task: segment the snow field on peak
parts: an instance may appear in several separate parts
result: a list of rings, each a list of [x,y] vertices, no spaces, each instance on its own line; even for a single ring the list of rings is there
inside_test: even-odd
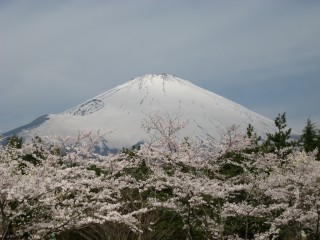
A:
[[[179,121],[187,124],[181,133],[182,137],[189,137],[203,139],[210,137],[218,138],[221,131],[225,130],[233,125],[239,125],[242,130],[245,130],[249,123],[254,126],[255,131],[260,135],[274,130],[273,121],[251,111],[240,105],[195,85],[190,82],[174,76],[166,74],[157,75],[153,74],[149,74],[132,80],[97,96],[79,105],[60,114],[53,115],[49,115],[49,119],[31,131],[41,135],[48,135],[57,134],[74,136],[80,131],[101,131],[101,133],[106,133],[107,147],[121,149],[124,147],[130,147],[146,139],[147,135],[146,131],[142,128],[142,122],[147,121],[154,114],[174,116],[180,116]]]

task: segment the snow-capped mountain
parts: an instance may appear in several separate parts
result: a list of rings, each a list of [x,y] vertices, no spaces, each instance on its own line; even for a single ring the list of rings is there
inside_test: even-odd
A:
[[[35,135],[66,135],[75,136],[80,131],[92,131],[111,132],[106,135],[106,141],[109,148],[121,149],[123,147],[130,147],[142,141],[146,138],[147,134],[142,125],[142,121],[148,121],[149,116],[156,114],[162,114],[180,116],[179,121],[187,123],[182,132],[184,136],[194,137],[202,139],[209,137],[217,138],[222,131],[233,125],[237,125],[244,130],[250,123],[258,134],[263,135],[267,132],[274,132],[273,121],[262,116],[244,107],[225,98],[206,90],[178,77],[166,74],[155,75],[151,74],[136,78],[126,83],[99,95],[77,106],[59,114],[52,114],[40,117],[31,123],[4,134],[6,136],[19,133],[23,130],[28,130]]]

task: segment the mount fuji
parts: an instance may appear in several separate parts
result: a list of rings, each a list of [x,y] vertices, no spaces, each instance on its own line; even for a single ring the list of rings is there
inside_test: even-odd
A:
[[[156,114],[179,115],[179,122],[186,122],[186,127],[182,130],[183,136],[195,137],[200,139],[204,139],[209,137],[218,138],[220,133],[233,125],[238,125],[240,129],[245,130],[250,123],[259,135],[265,135],[265,133],[274,131],[273,121],[258,114],[242,106],[223,97],[199,87],[188,81],[172,75],[164,74],[150,74],[135,78],[121,85],[99,95],[75,107],[58,114],[51,114],[43,116],[26,125],[3,134],[4,137],[16,134],[20,135],[26,130],[33,135],[42,136],[58,135],[69,136],[75,136],[80,132],[98,131],[105,132],[109,132],[105,138],[106,144],[109,149],[121,149],[124,147],[130,147],[145,140],[148,135],[142,126],[142,121],[148,121],[148,117]]]

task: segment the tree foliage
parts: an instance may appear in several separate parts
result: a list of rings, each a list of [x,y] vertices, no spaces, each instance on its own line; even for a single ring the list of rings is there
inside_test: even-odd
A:
[[[286,118],[286,114],[285,112],[282,114],[279,113],[274,122],[277,129],[278,130],[274,133],[267,133],[267,138],[264,144],[265,147],[268,152],[274,152],[280,156],[284,157],[286,155],[291,151],[290,147],[295,143],[290,139],[292,129],[291,128],[287,128]]]
[[[303,149],[289,142],[290,130],[286,128],[285,114],[279,114],[275,122],[278,128],[276,133],[268,134],[267,143],[262,143],[250,126],[247,133],[242,133],[234,126],[221,135],[221,139],[217,140],[198,141],[191,138],[181,138],[181,130],[184,125],[179,122],[175,116],[152,116],[151,121],[144,123],[150,134],[150,140],[138,148],[124,149],[121,153],[104,156],[95,153],[94,149],[101,139],[99,134],[82,133],[76,138],[51,137],[50,139],[43,137],[15,144],[16,138],[0,149],[0,235],[2,239],[14,239],[32,237],[32,239],[52,239],[53,235],[60,239],[211,239],[215,240],[230,239],[288,239],[292,237],[299,240],[303,236],[313,239],[320,239],[320,162],[316,160],[316,147]],[[309,145],[308,134],[318,132],[310,122],[308,128],[314,131],[305,130],[301,142]],[[316,135],[312,141],[319,140]]]
[[[315,124],[310,121],[312,120],[308,119],[305,128],[303,129],[303,133],[300,138],[300,142],[306,152],[310,152],[320,148],[320,130],[316,128]],[[320,160],[320,155],[318,150],[317,159]]]

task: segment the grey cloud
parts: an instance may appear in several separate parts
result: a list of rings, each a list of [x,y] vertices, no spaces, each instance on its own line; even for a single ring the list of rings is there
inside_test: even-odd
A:
[[[282,81],[281,86],[290,85],[290,77],[297,76],[304,78],[319,77],[320,49],[319,11],[320,5],[317,1],[241,1],[142,1],[95,1],[77,0],[61,1],[13,0],[0,5],[0,33],[2,37],[0,47],[0,76],[1,80],[0,97],[0,110],[7,116],[0,119],[0,129],[7,130],[22,124],[17,119],[25,120],[28,115],[30,121],[42,114],[62,111],[91,97],[127,81],[133,77],[147,73],[159,73],[166,72],[178,75],[212,91],[241,102],[261,114],[270,115],[278,110],[280,103],[270,99],[270,107],[264,109],[263,99],[253,93],[250,99],[244,95],[260,91],[265,84],[275,85]],[[292,103],[285,103],[284,108],[289,109],[295,117],[307,113],[292,107]],[[278,95],[290,96],[287,91],[275,93],[274,100],[283,101]],[[318,106],[314,106],[310,111],[312,115],[319,116]],[[306,93],[300,93],[299,102],[307,101]],[[231,91],[234,87],[238,88],[237,92]],[[21,115],[12,114],[18,111]]]

